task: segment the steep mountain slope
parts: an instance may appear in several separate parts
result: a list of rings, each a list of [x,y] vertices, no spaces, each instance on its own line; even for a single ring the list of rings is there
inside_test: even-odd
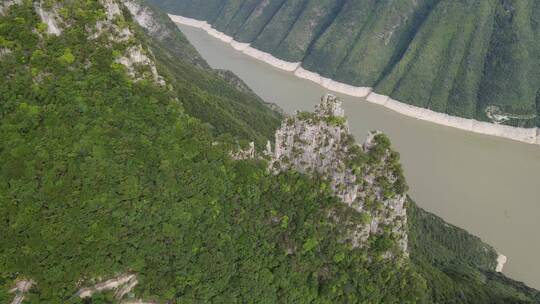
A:
[[[407,213],[409,226],[408,230],[411,262],[426,281],[429,294],[429,303],[491,303],[495,304],[516,303],[538,303],[540,299],[540,293],[522,283],[514,281],[497,272],[493,272],[494,260],[496,253],[478,238],[469,234],[464,230],[447,223],[442,219],[419,208],[413,201],[409,200],[407,204]]]
[[[357,145],[348,130],[348,123],[340,102],[333,95],[326,95],[313,113],[299,112],[283,121],[281,127],[276,132],[274,150],[269,143],[264,154],[270,162],[269,167],[275,172],[291,169],[325,180],[334,195],[356,212],[356,221],[347,218],[340,221],[345,231],[341,241],[349,241],[354,248],[361,248],[366,251],[382,253],[382,257],[392,258],[399,268],[399,263],[410,263],[416,274],[425,279],[425,295],[416,294],[417,303],[534,303],[540,300],[540,293],[493,270],[500,266],[498,253],[491,247],[462,229],[448,224],[440,218],[421,209],[406,195],[407,187],[399,160],[399,154],[393,151],[387,137],[377,132],[371,132],[363,145]],[[242,159],[254,158],[258,155],[252,152],[240,154]],[[380,303],[392,303],[390,299]],[[407,302],[404,298],[400,303]]]
[[[226,71],[212,70],[165,14],[156,11],[149,7],[142,7],[138,1],[125,1],[127,7],[134,19],[142,28],[146,35],[140,35],[139,39],[143,40],[148,44],[154,55],[156,63],[162,75],[169,79],[169,83],[174,84],[175,95],[180,99],[187,113],[212,125],[214,129],[214,134],[229,133],[233,135],[263,143],[267,137],[271,135],[277,126],[281,116],[276,110],[280,110],[274,105],[265,103],[257,96],[238,78],[233,73]],[[196,65],[199,69],[193,69],[192,65]]]
[[[268,111],[234,76],[209,70],[184,37],[154,12],[133,1],[102,0],[98,1],[22,1],[3,9],[0,19],[0,76],[0,183],[0,302],[45,303],[143,303],[195,303],[207,302],[238,303],[252,302],[321,303],[351,302],[392,303],[538,303],[539,293],[494,272],[496,252],[492,247],[414,206],[405,196],[406,187],[400,173],[399,158],[383,135],[376,135],[368,145],[359,148],[345,131],[346,121],[338,108],[329,115],[303,113],[296,117],[299,130],[312,126],[322,140],[324,130],[341,130],[346,151],[319,140],[321,146],[338,152],[333,159],[347,172],[363,176],[359,195],[374,194],[370,216],[385,219],[389,199],[399,197],[398,203],[406,207],[407,224],[400,218],[375,228],[367,239],[360,238],[361,247],[350,241],[353,228],[366,224],[366,215],[358,210],[359,199],[350,205],[340,191],[350,189],[328,181],[335,168],[330,166],[318,174],[292,166],[282,166],[283,156],[277,171],[268,170],[271,159],[234,160],[237,143],[230,135],[242,140],[267,140],[270,126],[253,126],[245,113],[234,112],[235,98],[220,98],[215,86],[243,100],[241,104],[269,121],[276,121],[276,113]],[[216,101],[229,116],[210,116],[187,108],[211,109]],[[283,150],[293,164],[303,165],[294,159],[296,144]],[[409,238],[409,260],[403,250],[404,232]],[[282,131],[291,141],[303,140],[302,135]],[[322,160],[321,151],[312,150],[312,158]]]
[[[383,237],[378,246],[390,240],[395,243],[394,249],[408,256],[406,227],[407,221],[405,204],[407,187],[399,160],[399,154],[391,150],[389,140],[382,135],[372,132],[362,146],[357,145],[349,130],[348,124],[341,104],[334,95],[326,95],[313,113],[300,113],[284,120],[281,127],[276,133],[274,153],[267,147],[267,152],[271,157],[269,166],[277,172],[293,169],[303,173],[324,176],[329,180],[330,187],[343,202],[358,212],[362,219],[361,223],[352,227],[350,240],[353,246],[363,247],[369,241]]]
[[[361,87],[372,87],[376,92],[408,104],[456,116],[528,128],[540,125],[538,116],[540,100],[540,41],[539,21],[540,15],[538,0],[492,0],[480,1],[462,0],[400,0],[396,1],[354,0],[329,1],[325,0],[240,0],[204,1],[178,0],[149,0],[170,13],[207,21],[217,30],[285,61],[300,62],[305,69],[344,83]]]

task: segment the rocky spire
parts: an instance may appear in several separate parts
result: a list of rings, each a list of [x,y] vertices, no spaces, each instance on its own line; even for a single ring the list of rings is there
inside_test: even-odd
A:
[[[362,215],[362,223],[356,226],[350,234],[350,240],[356,248],[366,245],[370,236],[379,236],[388,238],[394,241],[405,255],[407,255],[406,212],[404,205],[406,198],[405,192],[406,188],[399,163],[399,155],[391,150],[388,139],[383,135],[377,132],[370,133],[363,146],[356,144],[350,132],[340,101],[334,95],[326,95],[316,107],[314,113],[298,112],[294,115],[285,119],[275,136],[275,148],[273,152],[268,145],[266,154],[270,155],[270,169],[277,173],[283,170],[292,169],[309,174],[315,174],[328,179],[335,195]]]
[[[320,117],[341,117],[345,118],[345,114],[342,108],[342,103],[338,100],[336,96],[328,94],[321,98],[321,103],[315,106],[315,114]]]

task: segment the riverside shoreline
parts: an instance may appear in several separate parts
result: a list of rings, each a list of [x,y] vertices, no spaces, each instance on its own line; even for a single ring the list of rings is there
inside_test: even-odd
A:
[[[301,67],[301,62],[288,62],[277,58],[272,55],[251,47],[249,43],[243,43],[235,41],[232,37],[218,31],[205,21],[198,20],[181,16],[169,14],[169,16],[173,22],[193,27],[199,28],[207,32],[211,36],[231,45],[234,49],[243,53],[251,57],[264,62],[274,67],[285,71],[294,73],[297,77],[312,81],[329,90],[354,97],[363,98],[369,102],[383,106],[403,115],[430,122],[471,132],[481,134],[500,137],[530,144],[540,145],[540,128],[522,128],[486,122],[454,116],[407,104],[393,99],[388,96],[374,92],[373,88],[365,87],[357,87],[347,84],[338,82],[307,70]]]

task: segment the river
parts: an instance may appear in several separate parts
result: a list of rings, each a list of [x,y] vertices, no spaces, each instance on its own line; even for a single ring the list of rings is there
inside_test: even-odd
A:
[[[449,222],[463,228],[480,237],[509,258],[502,271],[513,279],[523,281],[530,286],[540,290],[540,147],[504,139],[472,133],[442,126],[408,117],[396,113],[381,106],[369,103],[362,99],[336,94],[341,98],[352,131],[358,141],[362,142],[369,130],[380,130],[389,136],[394,146],[400,153],[411,196],[421,207],[442,217]],[[289,113],[299,110],[312,110],[327,90],[312,82],[295,77],[292,73],[281,71],[233,49],[230,45],[212,37],[200,29],[178,25],[185,35],[212,67],[231,70],[245,81],[264,100],[275,103]]]

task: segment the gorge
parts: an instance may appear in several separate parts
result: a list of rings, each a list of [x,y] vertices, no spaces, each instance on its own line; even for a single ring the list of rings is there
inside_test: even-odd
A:
[[[535,175],[540,169],[540,151],[534,146],[488,136],[474,134],[408,118],[380,107],[346,95],[338,94],[348,115],[352,133],[361,139],[372,129],[380,130],[389,135],[393,143],[401,154],[406,176],[411,188],[410,193],[420,205],[430,211],[442,216],[447,220],[476,234],[505,254],[509,258],[504,271],[535,286],[540,286],[537,274],[540,270],[536,257],[540,254],[540,240],[536,234],[540,226],[535,214],[540,212],[538,201],[540,194]],[[275,102],[287,112],[292,113],[297,110],[310,110],[321,95],[327,94],[327,90],[311,82],[299,79],[290,73],[272,67],[236,50],[229,45],[209,35],[203,30],[188,26],[179,25],[190,41],[213,67],[231,70],[241,77],[254,91],[266,101]]]
[[[411,170],[413,176],[432,165],[417,144],[420,137],[435,130],[433,139],[447,140],[459,131],[441,127],[412,129],[408,127],[425,123],[397,116],[382,117],[375,113],[384,109],[369,104],[351,103],[351,99],[325,94],[314,84],[266,66],[260,78],[244,72],[262,66],[236,64],[248,57],[224,46],[220,41],[209,40],[210,49],[201,48],[196,31],[187,34],[208,59],[207,63],[167,15],[139,0],[51,1],[3,1],[0,18],[0,130],[0,302],[13,303],[255,303],[433,303],[488,304],[539,303],[540,292],[508,276],[503,254],[512,248],[493,245],[421,208],[412,200],[420,193],[431,193],[417,183],[409,190],[401,157],[389,137],[401,142],[406,160],[411,154],[404,142],[424,160]],[[395,127],[418,136],[388,136],[372,129]],[[432,196],[431,205],[459,209],[460,204],[446,204],[443,191]],[[212,53],[222,56],[218,63],[233,64],[236,72],[216,67]],[[503,143],[518,143],[479,135],[480,142]],[[424,176],[437,184],[437,171]],[[519,196],[518,203],[528,203],[528,194]],[[513,174],[499,163],[494,169]],[[278,77],[285,81],[276,87]]]

